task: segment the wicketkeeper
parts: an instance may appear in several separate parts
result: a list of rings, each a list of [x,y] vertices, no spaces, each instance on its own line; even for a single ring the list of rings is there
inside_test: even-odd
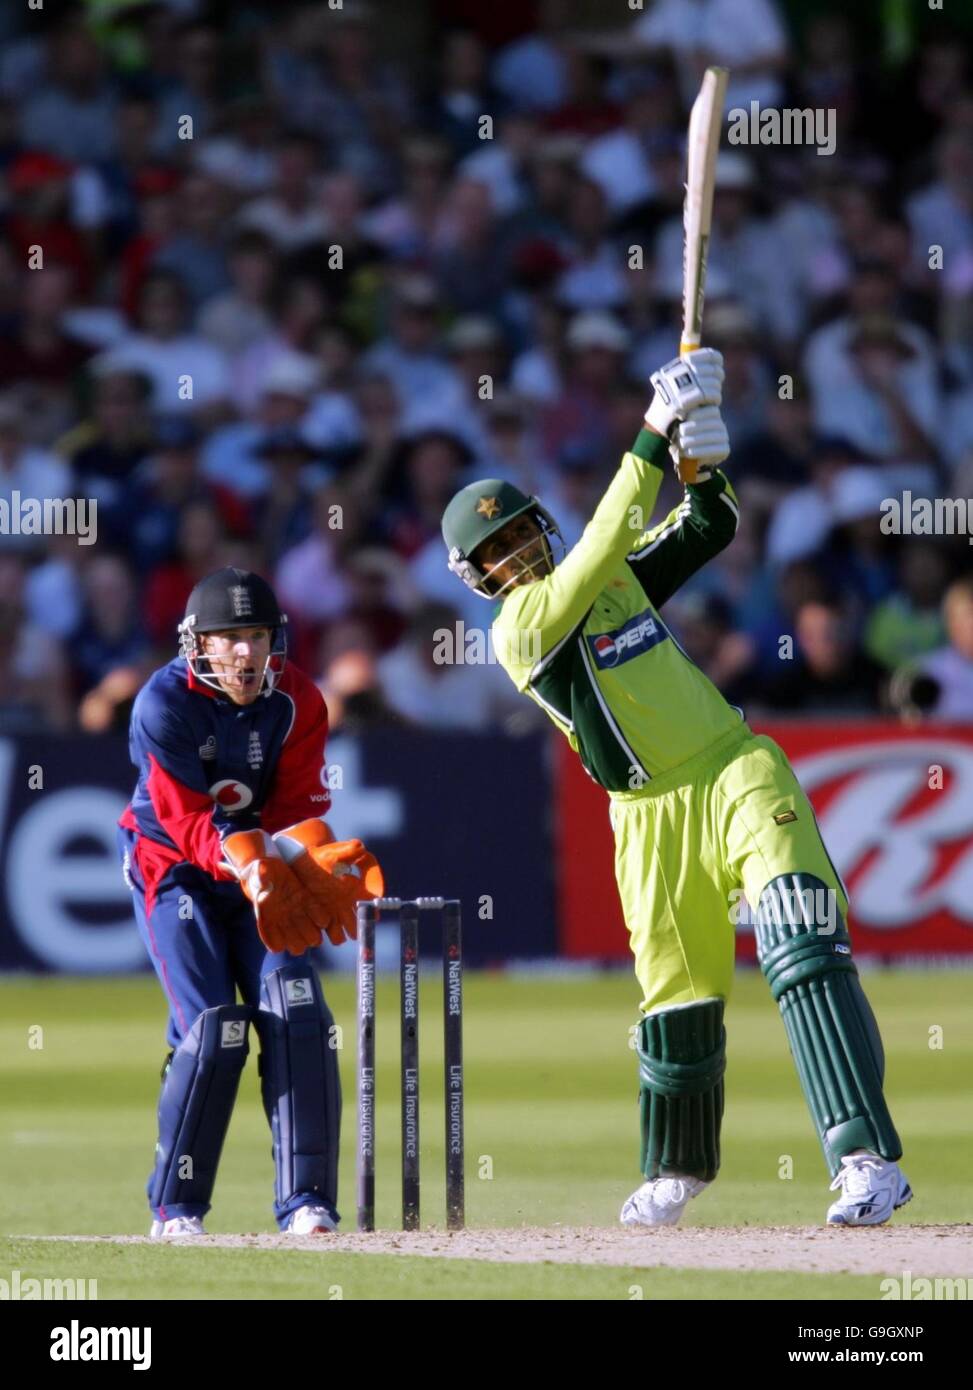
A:
[[[147,1187],[154,1239],[202,1235],[221,1151],[246,1057],[251,1023],[259,1036],[262,1097],[272,1134],[276,1179],[274,1214],[280,1229],[298,1235],[335,1231],[341,1096],[332,1020],[308,948],[320,944],[324,931],[336,945],[355,935],[355,901],[384,892],[381,870],[359,840],[337,842],[323,818],[331,804],[324,753],[328,726],[325,702],[313,682],[286,659],[285,618],[267,581],[253,573],[228,567],[204,578],[192,591],[180,629],[181,655],[153,674],[134,703],[129,749],[140,776],[131,802],[119,821],[119,845],[139,929],[169,1005],[168,1056],[163,1068],[155,1165]]]
[[[518,688],[541,706],[574,747],[589,774],[609,792],[616,878],[643,998],[637,1036],[640,1088],[642,1186],[624,1203],[620,1220],[629,1225],[676,1224],[687,1202],[715,1179],[719,1168],[725,1061],[724,1009],[731,987],[735,943],[734,909],[741,888],[755,911],[758,960],[776,1000],[837,1197],[827,1212],[829,1224],[862,1225],[882,1223],[913,1195],[897,1163],[903,1151],[883,1097],[884,1054],[876,1022],[859,981],[846,929],[847,895],[820,836],[813,811],[780,747],[768,736],[757,736],[677,643],[658,612],[683,583],[733,538],[739,517],[736,495],[719,465],[729,455],[729,441],[720,413],[723,368],[721,354],[704,348],[671,361],[652,376],[654,395],[643,426],[577,544],[567,554],[555,521],[538,501],[500,478],[471,483],[452,499],[442,519],[450,569],[473,591],[502,604],[492,626],[497,656]],[[698,460],[697,479],[662,524],[646,530],[668,457]]]

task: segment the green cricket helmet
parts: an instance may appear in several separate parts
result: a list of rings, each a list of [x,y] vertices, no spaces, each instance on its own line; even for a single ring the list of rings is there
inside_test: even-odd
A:
[[[476,481],[463,488],[452,498],[443,515],[442,532],[448,551],[448,568],[474,592],[488,599],[496,598],[500,590],[487,589],[488,575],[475,564],[472,557],[478,546],[518,516],[527,513],[537,522],[547,543],[546,550],[549,569],[554,567],[549,538],[557,539],[563,552],[564,542],[554,518],[537,500],[509,482],[495,478]],[[500,563],[505,563],[536,542],[532,541],[515,550]]]

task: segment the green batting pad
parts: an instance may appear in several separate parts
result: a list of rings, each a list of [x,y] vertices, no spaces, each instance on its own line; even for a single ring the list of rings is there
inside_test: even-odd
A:
[[[652,1013],[643,1017],[636,1036],[640,1076],[641,1168],[646,1179],[675,1175],[692,1176],[704,1181],[713,1181],[720,1165],[720,1131],[724,1102],[725,1040],[722,999],[709,999]]]
[[[802,1086],[832,1177],[839,1171],[841,1157],[857,1148],[869,1149],[889,1160],[897,1160],[903,1151],[883,1096],[884,1054],[876,1021],[863,991],[852,955],[847,929],[825,883],[813,875],[789,874],[773,879],[763,891],[757,909],[755,926],[758,960],[778,1004]]]

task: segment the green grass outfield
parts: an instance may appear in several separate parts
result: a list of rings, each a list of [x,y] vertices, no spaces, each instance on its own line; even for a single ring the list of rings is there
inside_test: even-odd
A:
[[[9,977],[0,980],[0,1153],[0,1276],[98,1278],[100,1297],[192,1297],[401,1298],[631,1298],[634,1285],[648,1298],[875,1298],[877,1279],[865,1276],[620,1268],[590,1265],[514,1264],[297,1250],[215,1249],[29,1242],[24,1235],[147,1233],[144,1185],[151,1162],[164,1028],[164,1000],[153,978],[98,980]],[[465,984],[467,1222],[474,1227],[615,1225],[621,1201],[638,1185],[637,1074],[627,1030],[637,1017],[637,988],[628,974],[506,975],[468,972]],[[905,1166],[917,1196],[895,1224],[973,1221],[968,1169],[972,1127],[973,1015],[969,1007],[973,972],[866,973],[864,981],[880,1022],[887,1054],[887,1094],[905,1146]],[[740,972],[728,1016],[727,1098],[721,1178],[685,1215],[686,1226],[797,1225],[822,1223],[829,1198],[827,1179],[774,1006],[758,972]],[[213,1232],[273,1232],[270,1137],[260,1104],[253,1049],[226,1144],[208,1227]],[[398,981],[384,976],[378,991],[378,1226],[393,1229],[399,1222]],[[422,991],[423,1222],[442,1223],[443,1134],[440,993],[433,979]],[[355,1016],[352,980],[343,977],[325,985],[343,1036],[341,1066],[345,1097],[340,1202],[346,1227],[354,1226],[354,1092]],[[930,1029],[942,1028],[942,1048],[930,1047]],[[779,1176],[789,1157],[794,1176]]]

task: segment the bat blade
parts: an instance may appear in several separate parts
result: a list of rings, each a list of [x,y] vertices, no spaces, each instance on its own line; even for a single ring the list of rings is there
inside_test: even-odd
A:
[[[687,174],[684,207],[684,248],[683,321],[680,352],[688,351],[701,345],[707,256],[711,227],[716,163],[729,69],[711,66],[707,70],[690,115],[687,151]],[[696,475],[695,460],[683,459],[679,470],[683,481],[694,482]]]
[[[690,117],[687,156],[687,177],[684,207],[684,259],[683,342],[698,346],[701,336],[707,249],[711,229],[716,157],[718,150],[728,74],[728,69],[712,67],[707,69]]]

